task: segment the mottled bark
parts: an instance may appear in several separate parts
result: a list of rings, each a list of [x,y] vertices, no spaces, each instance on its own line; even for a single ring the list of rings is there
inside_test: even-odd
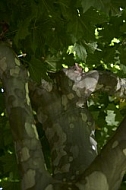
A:
[[[47,82],[43,80],[41,86],[34,86],[30,85],[31,98],[33,105],[37,111],[38,119],[43,125],[52,150],[52,157],[54,173],[54,177],[61,179],[65,182],[69,181],[68,189],[76,189],[77,187],[81,190],[85,189],[86,190],[105,190],[109,189],[114,190],[118,189],[125,171],[125,154],[122,154],[125,148],[120,150],[119,147],[118,138],[120,138],[123,133],[119,134],[117,129],[116,138],[114,136],[112,139],[101,152],[100,154],[90,166],[89,165],[92,161],[96,155],[96,144],[94,140],[91,135],[94,129],[93,128],[94,123],[92,118],[86,106],[86,102],[91,93],[97,90],[107,91],[109,94],[121,97],[125,97],[126,79],[121,79],[117,77],[113,74],[109,72],[103,72],[93,71],[86,73],[84,73],[75,66],[75,67],[70,68],[56,74],[52,77],[54,82],[52,84]],[[71,148],[75,143],[78,150],[73,148],[73,154],[71,154]],[[76,184],[77,170],[78,172],[78,176],[82,175],[81,176]],[[66,188],[66,185],[62,184],[60,188]],[[57,189],[57,185],[54,185],[55,189]],[[71,117],[73,122],[71,126]],[[70,164],[68,168],[62,166],[68,166]],[[56,171],[59,175],[55,175]],[[67,158],[72,158],[71,161]],[[79,114],[82,116],[80,119]],[[89,152],[89,150],[91,154],[91,158]],[[79,156],[77,155],[79,150]],[[84,158],[81,161],[80,158]],[[50,188],[54,188],[51,185]],[[71,144],[69,143],[70,141],[71,138]],[[88,160],[89,157],[92,159]],[[88,169],[85,171],[86,167]]]
[[[124,118],[124,119],[117,130],[115,134],[111,139],[105,146],[102,150],[101,152],[90,166],[82,175],[80,179],[78,179],[79,183],[76,184],[79,189],[82,190],[82,189],[87,190],[96,190],[94,189],[101,190],[118,190],[121,183],[123,177],[126,171],[126,118]]]
[[[28,74],[26,70],[20,63],[17,57],[12,50],[8,45],[4,43],[0,43],[0,77],[2,81],[4,90],[6,108],[8,115],[14,143],[19,169],[21,176],[21,182],[22,190],[35,190],[33,189],[39,190],[44,189],[47,184],[49,183],[49,179],[47,171],[45,169],[43,156],[40,143],[36,129],[33,116],[33,112],[30,103],[28,92]]]
[[[42,123],[44,129],[51,148],[51,154],[53,170],[53,176],[58,179],[65,181],[74,180],[87,168],[97,155],[96,144],[93,133],[95,129],[94,128],[94,122],[92,117],[87,108],[86,103],[86,97],[80,97],[76,96],[76,93],[72,90],[73,82],[61,71],[55,78],[54,83],[50,84],[43,80],[42,82],[42,86],[34,88],[30,84],[31,92],[30,96],[34,107],[37,111],[38,120]]]
[[[120,97],[125,97],[126,87],[126,79],[120,79],[114,75],[108,72],[91,71],[87,73],[83,73],[81,69],[76,65],[68,69],[64,69],[64,70],[51,76],[53,82],[42,81],[41,85],[34,84],[33,82],[29,82],[30,98],[29,100],[28,83],[28,74],[25,68],[21,65],[19,60],[10,47],[9,47],[4,43],[0,43],[0,77],[2,81],[4,89],[6,108],[8,115],[11,129],[15,146],[15,150],[21,176],[22,186],[22,190],[83,190],[118,190],[120,184],[123,176],[126,170],[126,119],[123,120],[115,134],[112,138],[102,150],[100,154],[97,157],[97,145],[94,139],[94,122],[86,104],[87,100],[91,93],[97,90],[103,90]],[[30,100],[31,100],[33,108],[36,110],[39,122],[41,122],[44,129],[51,148],[51,152],[53,171],[52,177],[45,169],[45,163],[34,121]]]

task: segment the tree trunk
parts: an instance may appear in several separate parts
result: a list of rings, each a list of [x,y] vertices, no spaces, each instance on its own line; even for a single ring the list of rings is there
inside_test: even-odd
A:
[[[50,76],[52,78],[52,82],[42,81],[41,85],[38,85],[33,82],[30,82],[27,71],[21,64],[17,57],[9,46],[4,43],[0,43],[0,77],[2,81],[4,89],[6,108],[8,115],[17,157],[17,161],[21,177],[22,190],[60,190],[64,189],[81,190],[118,190],[120,184],[123,176],[126,170],[126,119],[123,120],[115,134],[97,157],[97,144],[94,138],[94,121],[90,113],[86,104],[88,97],[96,90],[102,89],[112,94],[114,93],[118,96],[125,96],[125,79],[120,79],[112,74],[104,72],[92,71],[88,73],[83,73],[81,69],[76,65],[75,66]],[[52,164],[52,174],[49,174],[45,167],[45,163],[34,120],[31,104],[36,111],[38,120],[42,125],[49,143],[50,145]],[[28,81],[29,83],[29,91],[28,92]],[[111,80],[111,84],[107,82]],[[29,92],[30,91],[30,99],[29,96]]]
[[[16,154],[17,158],[17,163],[19,167],[19,171],[21,176],[21,186],[22,190],[34,189],[39,190],[44,189],[47,184],[48,184],[50,176],[48,178],[48,174],[45,169],[43,155],[41,148],[41,146],[36,129],[32,110],[28,93],[28,74],[25,68],[21,64],[16,55],[8,45],[4,43],[0,43],[0,77],[2,81],[4,90],[6,108],[10,123],[15,149]]]
[[[74,180],[87,168],[97,155],[96,144],[93,133],[95,129],[94,128],[94,122],[92,117],[87,108],[85,97],[77,97],[75,93],[72,89],[73,84],[71,80],[62,72],[61,72],[56,75],[55,79],[56,83],[50,84],[43,80],[42,85],[42,89],[41,87],[35,88],[32,94],[34,87],[29,85],[30,87],[30,96],[33,106],[37,112],[37,116],[40,123],[41,122],[45,131],[46,135],[50,145],[53,171],[54,178],[66,181]]]

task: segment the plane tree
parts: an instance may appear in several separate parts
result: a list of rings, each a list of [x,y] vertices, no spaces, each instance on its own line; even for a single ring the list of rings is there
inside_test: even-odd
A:
[[[8,1],[0,2],[0,12],[1,16],[0,25],[0,77],[1,81],[0,108],[0,125],[1,135],[0,139],[1,187],[10,189],[41,190],[41,189],[50,190],[73,189],[84,190],[114,190],[125,188],[126,156],[126,120],[125,116],[126,106],[125,98],[126,94],[125,61],[125,22],[126,14],[124,1],[117,1],[110,0],[106,2],[102,1],[93,1],[89,2],[85,0],[77,1],[51,1],[33,0],[29,2],[24,0],[21,2],[17,0],[9,2]]]

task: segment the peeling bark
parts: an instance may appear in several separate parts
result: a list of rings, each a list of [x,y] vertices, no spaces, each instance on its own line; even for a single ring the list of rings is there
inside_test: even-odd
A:
[[[51,154],[53,170],[53,177],[65,181],[72,181],[76,179],[91,163],[97,155],[96,144],[93,133],[94,131],[94,122],[92,117],[88,110],[86,105],[85,98],[81,97],[77,97],[75,92],[72,89],[73,84],[71,80],[61,71],[56,77],[52,87],[51,91],[45,88],[45,85],[40,87],[35,87],[35,91],[31,83],[30,94],[31,100],[35,109],[36,109],[39,122],[41,122],[45,131],[48,140],[51,148]]]
[[[32,82],[28,82],[28,74],[25,68],[21,65],[19,60],[10,47],[4,43],[0,43],[0,77],[2,81],[4,89],[6,108],[8,115],[16,152],[19,169],[21,174],[22,190],[60,190],[64,189],[73,190],[118,190],[120,184],[126,169],[126,119],[123,120],[115,134],[102,150],[100,154],[97,157],[97,144],[94,138],[94,121],[90,113],[86,104],[87,100],[91,93],[97,90],[103,90],[120,97],[125,97],[126,91],[126,79],[121,79],[110,73],[106,72],[91,71],[87,73],[85,73],[76,65],[68,69],[64,69],[64,70],[51,76],[52,80],[52,83],[43,80],[40,86]],[[51,148],[51,153],[53,169],[52,177],[45,169],[45,163],[34,121],[33,113],[30,101],[32,102],[32,106],[37,112],[38,119],[42,124]],[[29,96],[29,89],[30,91],[30,99]]]
[[[11,130],[12,132],[15,149],[18,161],[19,170],[21,175],[21,185],[23,190],[34,189],[38,190],[43,189],[49,182],[49,177],[47,172],[45,169],[43,156],[40,143],[34,122],[33,114],[28,93],[28,74],[26,70],[20,63],[17,57],[12,50],[8,45],[4,43],[0,43],[0,77],[2,81],[4,90],[6,107],[10,123]]]
[[[55,75],[53,79],[54,82],[49,91],[49,82],[43,82],[41,86],[34,86],[34,87],[30,84],[31,99],[34,107],[37,111],[38,119],[43,125],[52,150],[55,150],[55,157],[52,152],[52,161],[56,157],[58,165],[58,176],[55,176],[55,169],[57,169],[57,165],[53,164],[54,173],[54,177],[61,179],[69,186],[69,189],[92,190],[105,190],[109,189],[114,190],[118,189],[125,171],[125,157],[119,149],[113,149],[118,143],[118,138],[116,135],[117,142],[114,137],[112,139],[101,152],[96,158],[92,165],[91,163],[96,155],[96,151],[93,152],[92,148],[92,158],[88,164],[85,160],[89,158],[88,150],[90,149],[91,145],[89,141],[91,142],[91,135],[93,131],[93,127],[94,122],[86,107],[86,102],[91,93],[95,91],[100,90],[105,91],[112,95],[120,97],[125,97],[125,89],[126,79],[121,79],[112,74],[108,72],[103,72],[93,71],[86,73],[77,70],[76,67],[72,67],[61,72]],[[65,153],[68,157],[71,152],[69,151],[73,145],[76,144],[80,153],[79,158],[77,155],[77,150],[74,146],[74,155],[76,155],[76,158],[71,159],[71,163],[69,159],[63,160]],[[71,128],[79,129],[80,132],[76,131],[71,135]],[[92,137],[92,144],[95,149],[96,150],[96,142]],[[71,139],[72,145],[70,146],[68,139],[70,139],[69,132],[72,137]],[[84,133],[83,142],[81,140],[81,135],[80,133]],[[75,119],[73,123],[69,123],[71,120],[71,116]],[[83,146],[84,144],[83,150],[80,148],[81,142]],[[84,161],[80,162],[80,157],[82,157]],[[92,125],[88,125],[88,124],[90,119]],[[83,117],[79,120],[79,114]],[[63,171],[63,165],[67,166]],[[72,173],[70,173],[70,168],[72,168]],[[62,184],[62,189],[66,186]],[[72,181],[71,186],[68,182]],[[77,167],[79,162],[80,168]],[[78,180],[76,178],[81,175]],[[81,131],[81,126],[84,128]],[[79,171],[77,176],[76,171]],[[54,184],[54,189],[57,189]],[[63,137],[64,135],[64,140],[62,141]],[[75,143],[74,139],[77,139]],[[69,147],[67,150],[65,147]],[[68,165],[68,171],[66,169]],[[89,130],[91,132],[86,132]],[[86,163],[86,166],[83,164]],[[118,130],[117,133],[119,135]],[[76,176],[73,178],[71,177]]]
[[[90,166],[82,175],[80,179],[78,181],[80,182],[76,184],[79,189],[82,190],[82,189],[89,190],[97,189],[98,190],[118,190],[121,183],[123,177],[126,171],[126,118],[124,118],[124,119],[117,130],[115,134],[111,139],[105,146],[102,150],[101,152]]]

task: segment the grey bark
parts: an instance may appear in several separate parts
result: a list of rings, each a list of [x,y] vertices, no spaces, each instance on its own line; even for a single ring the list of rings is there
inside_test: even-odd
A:
[[[5,96],[6,108],[8,115],[13,138],[15,145],[15,150],[21,176],[22,189],[29,190],[59,190],[63,189],[94,190],[117,190],[121,182],[123,176],[126,170],[126,119],[123,120],[115,134],[102,150],[97,157],[97,145],[94,136],[94,121],[90,113],[86,104],[89,96],[96,90],[103,90],[120,97],[125,97],[126,87],[126,79],[121,79],[110,73],[94,71],[84,73],[81,68],[77,65],[62,71],[51,76],[53,82],[49,82],[42,80],[41,85],[38,85],[33,82],[30,82],[27,71],[21,64],[19,60],[11,48],[4,43],[0,43],[0,77],[2,81],[5,92]],[[34,120],[31,102],[34,109],[36,110],[38,119],[42,124],[50,145],[53,169],[52,176],[45,170],[45,163]],[[29,83],[29,90],[28,91],[28,81]],[[30,99],[29,96],[29,91],[30,90]]]

